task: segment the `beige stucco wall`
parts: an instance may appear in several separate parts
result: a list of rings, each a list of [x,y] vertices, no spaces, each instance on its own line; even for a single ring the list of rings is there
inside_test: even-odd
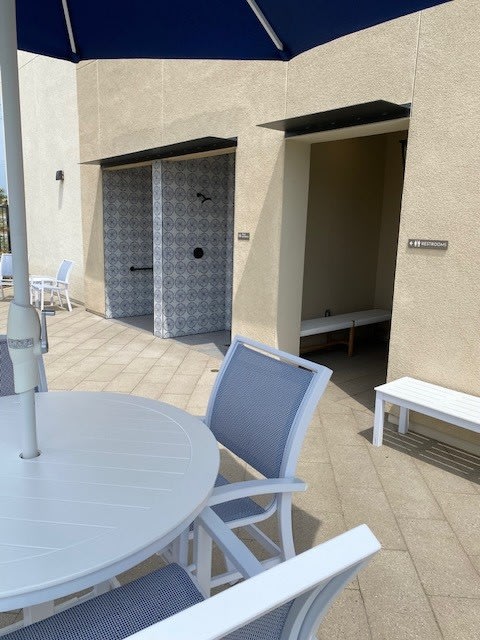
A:
[[[104,254],[102,173],[98,166],[83,165],[81,169],[82,187],[82,206],[83,214],[82,219],[83,239],[85,303],[88,310],[104,315],[106,307],[105,289]]]
[[[374,299],[373,307],[383,309],[392,309],[393,301],[395,273],[400,216],[404,177],[404,172],[401,140],[407,140],[408,131],[401,131],[385,135],[385,168],[383,180],[383,197],[378,248],[378,253]]]
[[[274,62],[150,61],[131,60],[127,61],[102,61],[80,64],[77,71],[81,158],[85,161],[207,136],[238,137],[238,145],[235,196],[236,207],[235,236],[239,230],[251,232],[251,240],[247,243],[235,243],[234,293],[233,297],[234,331],[252,333],[255,326],[256,337],[275,343],[278,290],[274,283],[278,272],[279,250],[269,252],[268,258],[262,257],[264,242],[269,243],[280,234],[283,175],[283,138],[281,134],[256,127],[257,123],[278,119],[284,115],[284,96],[286,65]],[[86,276],[87,306],[101,313],[104,307],[104,295],[98,279],[104,263],[94,266],[93,261]],[[92,203],[99,201],[91,194],[85,195],[84,230],[93,246],[99,247],[103,241],[101,218],[92,212]],[[265,307],[260,312],[252,300],[263,297]],[[96,254],[99,262],[103,260],[102,252]]]
[[[276,62],[188,61],[100,61],[82,63],[77,70],[81,160],[85,161],[209,136],[238,137],[235,194],[235,238],[238,231],[250,232],[250,242],[234,242],[233,331],[248,334],[271,343],[290,348],[298,342],[299,290],[301,295],[301,260],[283,259],[289,246],[298,246],[298,230],[304,222],[304,203],[308,195],[308,169],[298,153],[298,168],[294,167],[281,133],[260,129],[256,125],[290,116],[371,100],[384,99],[402,103],[410,101],[419,15],[400,19],[339,40],[301,56],[288,64]],[[101,220],[91,210],[96,197],[91,193],[84,196],[84,231],[95,248],[101,245]],[[86,276],[87,307],[101,312],[104,304],[99,278],[103,265],[94,268]],[[287,169],[288,174],[296,173],[304,193],[298,191],[297,206],[293,203],[284,210],[284,173]],[[290,226],[294,239],[290,245],[281,228],[285,221],[294,221],[297,215],[300,226]],[[88,177],[82,185],[92,191],[96,188]]]
[[[286,97],[286,113],[288,117],[303,114],[313,113],[377,99],[389,100],[400,104],[409,102],[411,98],[419,19],[419,14],[413,14],[339,39],[300,55],[288,63],[288,81]]]
[[[80,198],[80,178],[76,74],[74,64],[19,52],[19,71],[22,117],[28,240],[30,273],[55,275],[62,259],[74,260],[70,281],[71,296],[78,301],[84,301],[84,279],[82,225],[82,212]],[[63,170],[65,178],[63,182],[55,180],[56,170]]]
[[[379,99],[413,104],[397,252],[394,240],[397,233],[402,178],[398,168],[398,134],[391,134],[373,155],[386,158],[383,199],[363,215],[381,218],[377,254],[357,263],[368,270],[370,304],[388,308],[392,295],[392,278],[396,267],[389,373],[389,379],[407,374],[477,394],[480,348],[477,334],[480,315],[478,195],[480,84],[480,4],[475,0],[456,1],[351,35],[304,54],[289,63],[208,61],[96,61],[79,64],[76,71],[81,162],[209,136],[238,138],[235,189],[235,239],[239,231],[250,232],[250,242],[234,242],[233,330],[293,350],[298,338],[302,292],[303,240],[310,186],[309,145],[295,147],[279,132],[258,128],[261,123]],[[78,154],[74,113],[75,89],[69,64],[26,57],[21,64],[22,91],[29,97],[24,106],[27,171],[31,171],[33,158],[41,157],[39,177],[32,179],[27,196],[30,211],[49,211],[48,246],[61,247],[80,265],[83,258],[78,248],[83,228],[85,265],[85,299],[89,309],[104,312],[102,194],[100,169],[92,166],[82,169],[82,229],[79,222],[80,190],[73,180]],[[448,252],[407,250],[407,241],[411,236],[450,240]],[[61,208],[53,171],[63,167],[66,177]],[[31,236],[47,240],[38,215],[30,215]],[[317,309],[348,310],[331,295]],[[32,267],[45,270],[32,245]],[[37,143],[33,131],[41,131],[47,143]],[[316,315],[317,310],[308,306],[303,315]],[[365,170],[362,181],[370,181]],[[59,229],[57,241],[50,240]],[[75,197],[68,191],[75,185]]]
[[[400,230],[389,377],[396,377],[406,372],[473,393],[479,393],[480,342],[478,338],[478,324],[480,317],[480,255],[478,248],[480,239],[478,183],[480,119],[480,34],[477,28],[480,20],[480,5],[475,2],[453,2],[443,10],[423,15],[408,152]],[[407,239],[413,237],[449,240],[449,248],[445,252],[407,249]]]
[[[298,143],[293,140],[287,140],[285,144],[285,155],[283,189],[283,196],[278,283],[277,342],[283,350],[292,353],[297,353],[299,349],[299,340],[303,289],[300,285],[303,277],[305,257],[305,240],[307,232],[308,202],[311,150],[311,145]]]
[[[480,4],[474,0],[457,0],[436,11],[426,12],[422,18],[401,220],[388,377],[392,379],[407,374],[479,396],[480,342],[478,338],[480,315],[480,241],[478,172],[480,164],[480,118]],[[411,250],[407,248],[407,238],[445,239],[449,241],[448,251]],[[480,436],[455,429],[456,436],[470,438],[480,445]]]
[[[240,231],[250,232],[250,242],[234,242],[233,330],[291,349],[298,337],[301,241],[308,198],[309,170],[305,149],[292,151],[281,133],[257,128],[260,123],[380,99],[413,104],[396,270],[389,378],[408,374],[478,394],[479,344],[477,337],[480,308],[477,273],[479,268],[477,167],[479,163],[478,128],[480,65],[479,7],[475,0],[455,0],[455,2],[348,36],[304,54],[289,63],[261,62],[155,61],[109,61],[82,63],[77,70],[81,160],[90,160],[209,136],[238,137],[235,200],[235,236]],[[101,193],[98,168],[88,168],[82,173],[87,306],[98,311],[104,310]],[[384,179],[379,249],[371,261],[383,266],[382,270],[370,268],[370,304],[387,307],[391,297],[396,248],[393,240],[398,231],[398,197],[402,186],[398,168],[389,173],[387,161]],[[406,250],[407,237],[448,238],[451,248],[445,253]],[[395,153],[400,161],[395,133],[384,148],[385,159]],[[336,301],[320,305],[324,307],[343,308]],[[296,181],[295,190],[286,189],[293,175]]]

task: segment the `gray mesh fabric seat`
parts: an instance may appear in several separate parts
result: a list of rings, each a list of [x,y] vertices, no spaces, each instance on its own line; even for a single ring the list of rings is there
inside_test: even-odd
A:
[[[222,503],[214,507],[214,511],[221,517],[224,522],[229,522],[233,520],[261,516],[265,516],[266,509],[250,498],[249,497],[245,497]],[[223,476],[220,473],[217,477],[215,485],[216,487],[225,486],[231,483]]]
[[[0,396],[12,395],[15,393],[13,367],[9,354],[6,335],[0,335]],[[42,355],[37,358],[39,370],[39,385],[37,389],[39,391],[47,391],[47,384],[44,365]]]
[[[291,514],[292,492],[306,489],[306,485],[295,477],[295,470],[300,449],[312,415],[325,389],[332,372],[328,368],[237,335],[233,340],[220,370],[209,401],[205,421],[220,443],[262,475],[263,479],[231,484],[220,475],[209,503],[213,509],[231,528],[247,527],[251,536],[263,546],[269,555],[268,565],[292,557],[295,553],[292,531]],[[271,517],[275,512],[277,516],[280,545],[273,542],[254,524]],[[229,581],[234,577],[228,572],[212,579],[212,587]],[[253,498],[262,494],[272,496],[268,505],[262,508]]]
[[[20,629],[6,636],[7,640],[123,640],[131,635],[204,600],[202,595],[190,578],[189,574],[177,564],[173,563],[166,567],[39,622]],[[248,640],[260,638],[267,640],[277,640],[291,606],[291,602],[270,613],[227,636],[229,640]]]
[[[259,564],[245,546],[229,530],[226,538],[217,524],[216,531],[223,539],[224,553],[231,551],[239,568],[250,566],[245,572],[246,581],[205,600],[191,575],[177,564],[171,564],[135,581],[31,625],[4,636],[6,640],[131,640],[192,640],[210,640],[222,638],[229,640],[307,640],[311,638],[334,598],[381,547],[365,524],[264,572]],[[220,520],[220,527],[228,529]],[[212,532],[212,539],[219,541]]]
[[[120,640],[203,600],[203,597],[190,579],[185,570],[175,564],[171,564],[146,576],[75,606],[44,620],[18,630],[5,637],[11,640]]]

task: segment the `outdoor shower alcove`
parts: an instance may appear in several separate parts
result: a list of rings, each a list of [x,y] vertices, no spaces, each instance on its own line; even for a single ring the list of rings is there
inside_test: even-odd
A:
[[[307,219],[302,306],[302,320],[371,309],[392,310],[395,272],[403,183],[405,150],[407,130],[326,141],[311,145],[309,193]],[[357,328],[355,344],[359,346],[363,338],[370,343],[387,345],[389,336],[388,322]],[[311,343],[318,344],[327,339],[324,334],[301,339],[305,349]]]
[[[104,244],[105,252],[105,298],[106,316],[110,318],[127,318],[138,326],[148,323],[156,336],[166,338],[228,330],[231,325],[233,255],[234,179],[235,153],[218,153],[209,156],[155,160],[145,165],[105,169],[103,175]]]

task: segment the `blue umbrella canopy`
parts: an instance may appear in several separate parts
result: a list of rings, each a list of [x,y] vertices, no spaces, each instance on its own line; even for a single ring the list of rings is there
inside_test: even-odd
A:
[[[153,0],[134,3],[129,0],[17,0],[18,49],[76,62],[84,59],[125,58],[184,58],[263,60],[288,60],[302,52],[347,34],[417,11],[440,4],[446,0],[202,0],[181,0],[171,1]]]
[[[135,2],[126,0],[0,0],[0,65],[5,122],[5,139],[15,295],[10,307],[8,323],[8,345],[14,367],[15,389],[23,406],[22,455],[28,459],[38,455],[35,416],[34,388],[38,384],[36,358],[40,349],[38,316],[29,303],[28,263],[18,75],[17,49],[75,62],[88,59],[145,58],[275,60],[287,60],[307,50],[340,37],[395,18],[440,4],[449,0],[150,0]]]

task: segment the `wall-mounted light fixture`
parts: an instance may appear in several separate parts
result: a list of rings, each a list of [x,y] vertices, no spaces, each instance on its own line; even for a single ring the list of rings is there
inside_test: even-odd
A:
[[[59,181],[63,181],[64,179],[64,171],[62,170],[57,170],[56,173],[56,180]]]

